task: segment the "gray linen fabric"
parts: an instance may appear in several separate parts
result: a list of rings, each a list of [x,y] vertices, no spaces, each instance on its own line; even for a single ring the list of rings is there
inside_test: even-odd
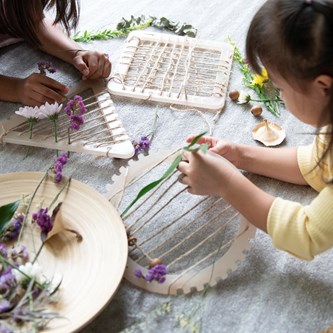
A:
[[[134,332],[152,332],[158,330],[166,332],[185,332],[191,329],[179,328],[176,317],[182,314],[190,315],[198,307],[197,317],[192,314],[193,320],[201,318],[201,332],[282,333],[318,332],[333,324],[332,306],[333,302],[333,266],[331,258],[332,251],[328,251],[309,262],[299,260],[274,248],[269,236],[258,231],[246,260],[225,280],[218,283],[204,298],[198,293],[188,296],[169,297],[152,294],[134,287],[124,280],[114,297],[101,314],[83,329],[82,333],[99,332],[118,332],[136,323],[142,324],[132,327]],[[168,18],[194,25],[198,30],[198,38],[225,42],[229,35],[243,52],[246,32],[249,21],[264,0],[213,0],[209,1],[171,0],[167,1],[153,0],[83,0],[81,8],[80,30],[94,30],[106,27],[114,27],[122,17],[138,16],[142,14]],[[187,135],[196,134],[206,129],[201,117],[194,113],[176,112],[169,109],[169,105],[122,98],[114,96],[113,100],[119,115],[129,135],[135,138],[150,131],[157,108],[159,117],[151,151],[156,151],[183,144]],[[72,87],[80,78],[78,72],[69,65],[21,43],[0,49],[0,74],[25,77],[34,71],[38,60],[52,60],[58,70],[54,77]],[[126,165],[126,161],[103,158],[97,159],[89,155],[73,154],[67,172],[76,171],[73,177],[105,194],[105,186],[118,171],[121,166]],[[248,108],[237,105],[228,100],[224,109],[214,129],[214,135],[239,142],[257,145],[251,138],[251,129],[259,121],[250,114]],[[8,144],[0,148],[0,173],[24,171],[44,171],[55,154],[51,151],[32,147],[29,158],[24,159],[25,147]],[[249,175],[251,180],[269,193],[308,204],[316,194],[310,187],[292,185],[254,175]],[[283,109],[279,120],[265,110],[264,117],[278,123],[287,131],[286,147],[311,143],[313,130],[301,123]],[[123,43],[122,39],[92,43],[83,45],[86,49],[97,49],[110,54],[110,59],[116,64]],[[6,119],[18,108],[17,104],[0,102],[0,121]],[[242,76],[234,63],[229,88],[241,88]],[[172,312],[155,318],[153,310],[168,300],[172,305]],[[206,114],[210,119],[214,115]],[[87,299],[94,295],[86,295]]]

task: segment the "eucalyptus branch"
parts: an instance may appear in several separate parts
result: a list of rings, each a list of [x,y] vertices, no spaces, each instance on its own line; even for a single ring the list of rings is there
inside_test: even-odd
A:
[[[124,37],[128,35],[132,31],[145,29],[151,26],[162,30],[166,30],[171,31],[180,36],[196,37],[197,31],[192,25],[184,23],[182,25],[181,23],[172,21],[164,17],[158,18],[151,16],[147,17],[143,15],[138,17],[134,17],[133,14],[129,20],[127,20],[124,18],[117,24],[116,29],[104,29],[98,30],[94,32],[85,30],[82,34],[79,32],[74,35],[73,39],[78,42],[90,42],[96,40],[105,40]]]

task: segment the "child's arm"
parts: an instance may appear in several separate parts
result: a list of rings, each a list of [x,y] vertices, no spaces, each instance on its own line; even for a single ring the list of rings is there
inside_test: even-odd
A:
[[[82,73],[83,79],[91,79],[104,78],[108,77],[111,71],[111,63],[105,54],[95,51],[88,51],[84,50],[75,42],[69,37],[66,34],[61,28],[53,24],[53,21],[48,18],[45,18],[41,23],[40,28],[38,33],[38,37],[41,43],[41,49],[46,52],[67,62],[72,64]]]
[[[188,191],[193,194],[221,196],[243,215],[248,221],[270,235],[275,246],[303,259],[310,260],[316,255],[325,251],[333,246],[333,229],[332,225],[333,203],[333,185],[327,185],[310,204],[303,206],[299,203],[274,197],[263,191],[251,182],[244,176],[230,163],[216,154],[210,153],[187,153],[184,154],[186,161],[181,161],[178,168],[183,174],[180,182],[189,186]]]
[[[50,78],[40,74],[35,73],[24,79],[5,76],[0,75],[0,100],[20,103],[24,105],[34,106],[43,104],[47,101],[50,103],[54,103],[54,101],[60,102],[64,99],[62,95],[68,93],[68,87]],[[61,94],[57,93],[58,90]]]
[[[235,165],[238,168],[254,173],[300,185],[306,185],[307,183],[301,173],[297,161],[297,148],[269,148],[254,146],[244,145],[226,141],[212,137],[204,137],[199,139],[198,143],[208,143],[211,151],[225,158]],[[188,140],[189,142],[194,138],[189,136]]]

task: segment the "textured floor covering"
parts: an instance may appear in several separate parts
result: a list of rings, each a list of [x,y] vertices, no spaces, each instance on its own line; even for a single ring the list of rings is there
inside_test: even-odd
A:
[[[123,280],[116,295],[99,316],[83,329],[82,333],[99,332],[118,332],[142,320],[142,325],[132,327],[134,332],[152,332],[158,330],[166,332],[191,332],[178,326],[176,317],[183,313],[190,314],[200,303],[198,315],[201,319],[201,332],[278,333],[319,332],[333,323],[332,307],[333,303],[333,275],[332,250],[324,253],[311,262],[300,261],[274,248],[269,237],[258,231],[247,259],[236,271],[210,291],[205,298],[197,294],[172,298],[155,295],[138,289]],[[98,0],[82,0],[80,30],[89,30],[114,26],[123,17],[144,15],[164,16],[177,21],[185,21],[198,28],[198,38],[225,41],[228,36],[232,37],[243,51],[245,35],[250,19],[263,1],[253,0],[246,1],[241,0],[183,1],[121,0],[116,1]],[[194,114],[171,111],[167,105],[135,101],[114,97],[116,108],[129,134],[133,137],[149,132],[157,107],[159,115],[152,152],[182,143],[188,134],[201,132],[206,127],[200,117]],[[84,155],[74,154],[69,169],[76,170],[74,178],[90,185],[103,193],[112,175],[127,162],[105,158],[97,159]],[[249,131],[258,121],[244,108],[228,101],[214,129],[214,134],[239,142],[254,144]],[[25,148],[8,144],[0,148],[0,169],[2,173],[21,171],[43,171],[48,165],[54,153],[41,149],[32,149],[30,157],[24,160]],[[42,58],[51,58],[23,44],[0,50],[0,73],[25,77],[32,72],[36,62]],[[257,176],[251,175],[251,180],[272,194],[308,203],[316,194],[309,188],[287,184]],[[290,146],[309,143],[312,139],[311,135],[303,135],[312,131],[285,111],[278,120],[266,111],[265,118],[276,121],[287,131],[287,139],[284,145]],[[58,69],[55,78],[73,86],[79,79],[79,75],[74,69],[59,60],[52,59]],[[84,47],[108,52],[113,62],[117,61],[123,40],[88,43]],[[151,313],[158,305],[170,300],[173,311],[157,319]],[[5,119],[19,107],[15,104],[0,102],[0,120]],[[241,75],[234,65],[229,87],[238,88],[241,84]]]

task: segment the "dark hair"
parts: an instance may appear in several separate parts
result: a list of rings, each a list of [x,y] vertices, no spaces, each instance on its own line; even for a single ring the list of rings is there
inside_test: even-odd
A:
[[[40,46],[40,42],[37,35],[38,26],[44,18],[44,10],[55,8],[55,15],[54,24],[58,23],[62,24],[68,35],[72,29],[75,29],[78,23],[79,13],[79,5],[77,0],[0,0],[0,33],[5,33],[15,37],[21,37],[29,43],[35,46]]]
[[[258,11],[251,22],[246,39],[246,55],[249,65],[259,74],[262,65],[281,76],[293,86],[306,90],[308,82],[323,74],[333,77],[333,0],[268,0]],[[333,127],[333,86],[330,90],[330,100],[326,111],[329,115],[331,124]],[[332,130],[328,133],[331,137],[327,148],[319,160],[319,164],[333,147],[333,135]]]

